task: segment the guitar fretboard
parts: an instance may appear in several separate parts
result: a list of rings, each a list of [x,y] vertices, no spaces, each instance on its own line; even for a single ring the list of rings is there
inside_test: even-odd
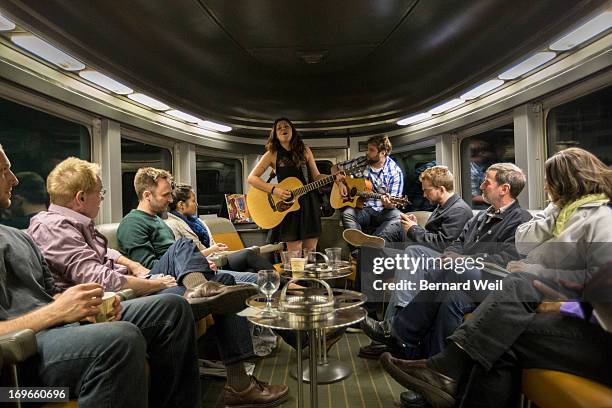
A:
[[[293,190],[294,196],[298,197],[309,192],[324,186],[333,182],[335,177],[334,175],[331,175],[311,183],[305,185],[297,189]]]
[[[292,191],[292,192],[296,198],[302,195],[319,188],[331,183],[335,180],[335,175],[330,175],[311,183],[305,185]],[[349,174],[357,171],[366,166],[356,166],[343,170],[344,174]]]
[[[377,193],[371,192],[363,192],[363,191],[358,193],[359,196],[365,198],[369,198],[380,199],[384,194]],[[388,196],[392,202],[406,202],[407,200],[401,197]]]

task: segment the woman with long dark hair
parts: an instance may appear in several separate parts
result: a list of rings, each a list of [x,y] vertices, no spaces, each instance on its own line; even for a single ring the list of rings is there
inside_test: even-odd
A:
[[[195,194],[191,186],[182,184],[175,187],[172,193],[173,202],[169,204],[168,218],[164,221],[172,230],[176,239],[184,237],[192,240],[205,257],[210,256],[228,249],[224,243],[216,243],[206,226],[197,216],[197,204]],[[267,260],[249,249],[244,249],[227,255],[227,263],[225,272],[233,275],[238,282],[257,283],[257,270],[272,269],[273,265]]]
[[[303,142],[294,125],[287,118],[280,118],[274,121],[266,147],[266,151],[248,177],[249,184],[263,191],[271,193],[280,198],[287,199],[291,198],[291,193],[275,184],[265,182],[261,177],[268,168],[272,168],[275,172],[279,182],[289,177],[296,177],[304,184],[323,178],[318,169],[312,151]],[[316,190],[299,197],[300,210],[288,213],[279,226],[279,236],[282,241],[286,242],[288,250],[301,250],[305,248],[316,248],[318,238],[321,233],[320,210],[321,203]],[[309,173],[311,180],[307,179]]]

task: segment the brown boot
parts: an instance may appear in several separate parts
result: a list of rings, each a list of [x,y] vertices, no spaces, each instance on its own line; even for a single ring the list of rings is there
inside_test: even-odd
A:
[[[246,308],[246,300],[250,297],[258,293],[257,287],[248,284],[232,285],[225,285],[212,281],[208,281],[185,293],[184,297],[187,299],[191,306],[195,319],[198,320],[209,314],[217,314],[224,315],[236,313]]]
[[[251,375],[250,385],[245,390],[238,392],[234,390],[228,385],[225,386],[224,394],[225,406],[233,408],[265,408],[274,407],[283,403],[288,398],[288,386],[284,385],[270,385],[257,379]]]

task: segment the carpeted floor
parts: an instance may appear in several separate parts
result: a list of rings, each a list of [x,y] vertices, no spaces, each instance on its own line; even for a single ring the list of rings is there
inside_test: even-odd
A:
[[[343,381],[333,384],[319,386],[319,408],[352,408],[356,407],[379,408],[384,408],[397,406],[399,395],[403,388],[384,372],[378,361],[363,359],[356,355],[361,346],[369,344],[369,339],[363,334],[355,334],[347,333],[330,351],[329,356],[334,359],[341,360],[352,366],[353,374]],[[289,374],[289,369],[295,365],[296,352],[281,340],[277,352],[272,356],[258,361],[255,370],[255,375],[258,379],[271,383],[281,383],[288,384],[290,388],[290,397],[281,407],[297,407],[297,383]],[[218,397],[224,385],[224,381],[207,379],[202,379],[203,393],[203,407],[224,406],[218,402]],[[305,384],[305,407],[309,406],[309,384]],[[305,365],[309,364],[306,359]]]

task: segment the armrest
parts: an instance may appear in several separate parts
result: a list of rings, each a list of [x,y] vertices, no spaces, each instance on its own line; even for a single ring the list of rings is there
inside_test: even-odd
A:
[[[34,331],[30,329],[21,330],[12,332],[0,336],[0,350],[5,364],[13,364],[25,361],[28,358],[36,354],[37,354],[37,343]]]

